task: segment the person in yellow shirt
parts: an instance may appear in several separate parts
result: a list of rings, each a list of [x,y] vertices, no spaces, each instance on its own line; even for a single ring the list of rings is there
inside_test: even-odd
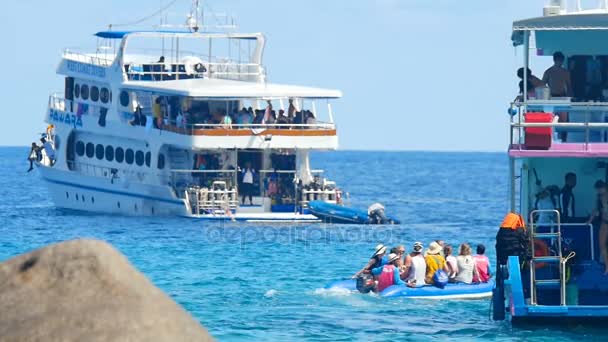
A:
[[[446,262],[445,258],[441,255],[442,249],[441,245],[434,241],[429,246],[425,254],[426,269],[425,282],[428,284],[434,284],[433,277],[434,275],[439,269],[449,272]]]
[[[163,121],[163,117],[161,107],[161,101],[160,97],[157,97],[154,102],[152,106],[152,110],[154,117],[154,127],[160,129],[162,126]]]

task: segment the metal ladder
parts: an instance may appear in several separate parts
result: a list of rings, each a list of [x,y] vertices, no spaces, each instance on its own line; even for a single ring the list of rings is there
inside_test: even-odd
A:
[[[566,306],[566,291],[565,266],[566,262],[571,256],[564,259],[562,255],[561,234],[561,222],[559,210],[533,210],[530,214],[530,221],[532,253],[532,257],[530,261],[530,305],[538,305],[537,300],[537,287],[546,287],[559,285],[560,289],[560,306]],[[557,239],[557,255],[535,256],[534,240],[537,239]],[[534,218],[535,214],[541,213],[551,213],[555,214],[556,218],[555,224],[551,226],[551,233],[537,233]],[[536,279],[536,265],[542,263],[557,263],[559,267],[559,279],[544,279],[540,280]]]

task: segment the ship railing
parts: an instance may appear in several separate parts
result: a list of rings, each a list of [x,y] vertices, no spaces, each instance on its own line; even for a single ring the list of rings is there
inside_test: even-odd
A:
[[[94,54],[96,55],[81,53],[82,52],[77,52],[71,49],[65,49],[63,54],[63,58],[66,59],[87,64],[92,64],[98,66],[106,67],[111,66],[114,60],[114,56],[104,55]]]
[[[512,102],[509,110],[510,116],[510,142],[512,146],[518,146],[522,149],[525,142],[526,130],[530,128],[551,128],[552,137],[553,141],[567,144],[572,143],[582,144],[584,152],[588,150],[590,143],[608,143],[608,102],[573,102],[561,100],[531,100],[525,105],[521,102]],[[526,122],[525,113],[540,113],[555,114],[551,122]]]
[[[251,130],[255,135],[259,134],[263,135],[267,130],[308,130],[335,130],[337,126],[333,123],[323,122],[319,122],[312,124],[229,124],[192,124],[177,126],[179,125],[171,124],[162,127],[162,129],[171,131],[177,133],[189,135],[195,135],[197,131],[206,130],[225,130],[228,136],[228,132],[234,130]]]
[[[197,78],[215,78],[246,81],[262,81],[265,77],[265,72],[262,66],[256,63],[208,62],[197,63],[190,65],[183,63],[157,63],[129,64],[126,72],[128,80],[139,81],[162,81],[186,79]]]
[[[104,106],[96,105],[76,100],[68,100],[56,93],[49,96],[48,107],[50,109],[62,111],[71,113],[79,115],[92,115],[96,117],[100,115],[104,111],[108,111],[108,106]]]

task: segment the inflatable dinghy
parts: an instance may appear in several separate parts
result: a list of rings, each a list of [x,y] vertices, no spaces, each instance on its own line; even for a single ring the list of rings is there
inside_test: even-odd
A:
[[[401,285],[393,285],[383,290],[379,295],[382,297],[401,297],[416,298],[439,299],[475,299],[488,298],[492,296],[492,292],[494,285],[493,278],[489,282],[477,284],[449,283],[443,289],[430,285],[414,288]],[[356,284],[356,280],[352,279],[336,281],[325,286],[325,289],[334,290],[342,290],[357,291]]]
[[[367,210],[360,210],[346,207],[321,201],[310,201],[309,204],[309,212],[324,222],[329,223],[358,224],[375,224],[369,218]],[[387,215],[388,223],[386,224],[400,224],[400,221],[393,217]]]

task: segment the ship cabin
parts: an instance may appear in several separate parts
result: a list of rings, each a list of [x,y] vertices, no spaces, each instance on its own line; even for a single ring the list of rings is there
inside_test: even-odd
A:
[[[340,201],[340,193],[333,182],[322,177],[322,170],[310,169],[309,152],[315,150],[336,150],[338,141],[331,101],[342,96],[340,91],[326,89],[269,83],[261,61],[265,40],[263,34],[209,33],[170,31],[105,31],[96,33],[98,41],[95,53],[65,52],[57,72],[65,77],[64,93],[51,95],[45,121],[54,125],[53,139],[58,157],[53,166],[92,176],[102,176],[115,183],[120,178],[144,184],[169,186],[176,197],[185,200],[190,215],[203,215],[219,211],[280,212],[302,211],[310,200],[323,199],[334,203]],[[253,199],[241,200],[242,174],[248,166],[255,171]]]
[[[510,210],[521,214],[526,220],[533,257],[529,262],[510,257],[505,285],[510,294],[506,298],[512,322],[576,320],[585,317],[608,317],[608,278],[603,253],[608,242],[600,232],[601,216],[594,216],[608,181],[608,45],[601,43],[608,39],[608,6],[603,0],[599,6],[584,8],[584,3],[579,1],[551,1],[541,17],[515,21],[513,25],[512,41],[522,59],[521,67],[511,72],[518,75],[518,93],[508,109],[510,116],[510,142],[508,151],[510,166]]]

